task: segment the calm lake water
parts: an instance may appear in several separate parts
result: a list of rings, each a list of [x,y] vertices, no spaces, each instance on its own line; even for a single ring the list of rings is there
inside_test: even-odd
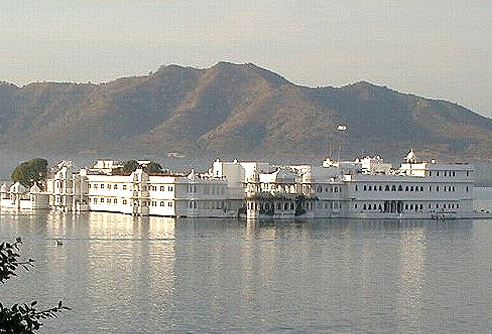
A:
[[[42,306],[49,307],[61,299],[74,310],[62,313],[58,319],[46,321],[43,333],[492,333],[492,220],[408,221],[318,220],[249,224],[245,221],[206,219],[133,218],[128,216],[100,213],[77,215],[45,212],[34,214],[1,213],[0,240],[11,240],[18,235],[24,239],[22,254],[36,259],[36,268],[0,286],[0,300],[6,304],[39,300]],[[63,246],[55,246],[55,239],[63,240]]]

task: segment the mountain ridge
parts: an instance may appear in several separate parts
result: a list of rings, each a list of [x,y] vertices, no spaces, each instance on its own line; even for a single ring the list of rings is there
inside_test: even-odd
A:
[[[361,81],[340,87],[311,87],[295,85],[277,73],[254,65],[220,62],[205,70],[175,65],[163,66],[148,75],[120,78],[103,84],[52,83],[33,83],[20,87],[4,82],[0,84],[0,150],[63,152],[93,151],[100,152],[148,152],[154,153],[179,152],[198,155],[230,155],[275,157],[279,155],[297,157],[321,157],[335,150],[347,157],[378,153],[393,157],[400,156],[411,147],[420,151],[424,158],[436,157],[457,160],[492,160],[492,120],[454,103],[426,98]],[[345,134],[336,130],[339,124],[347,124],[348,130]]]

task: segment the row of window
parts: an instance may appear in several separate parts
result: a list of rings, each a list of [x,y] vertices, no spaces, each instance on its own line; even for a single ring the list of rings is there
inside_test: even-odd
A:
[[[382,185],[377,186],[377,185],[371,186],[373,185],[364,185],[362,188],[363,191],[401,191],[410,192],[414,191],[417,192],[424,192],[424,185],[408,185],[404,187],[401,185],[398,186],[394,185],[390,186],[385,184],[384,189]],[[441,188],[438,186],[433,187],[429,185],[428,191],[430,192],[435,191],[439,193],[440,189],[445,192],[455,192],[456,190],[455,186],[444,186]],[[359,188],[357,184],[355,187],[355,191],[359,191]],[[466,189],[467,193],[469,191],[469,187],[467,185]]]
[[[337,193],[342,191],[342,188],[337,186],[333,187],[325,187],[324,190],[326,192],[333,192]],[[323,193],[323,187],[321,186],[316,186],[315,190],[317,194],[318,193]]]
[[[459,209],[459,204],[455,203],[447,203],[441,204],[437,203],[433,205],[429,203],[428,205],[428,209],[434,209],[432,208],[438,209],[442,208],[443,209]],[[377,204],[363,204],[362,206],[362,210],[365,211],[378,211],[382,212],[383,210],[383,204],[379,203],[375,203]],[[408,211],[420,211],[424,210],[424,204],[410,203],[405,203],[404,208]],[[354,207],[356,209],[358,208],[358,204],[355,204]]]
[[[204,186],[203,187],[203,194],[206,195],[210,194],[213,195],[224,195],[225,193],[225,187],[223,186],[219,186],[211,185],[213,186],[206,185]]]
[[[225,187],[223,186],[219,186],[211,185],[213,186],[205,185],[203,187],[203,194],[208,195],[208,194],[215,195],[224,195],[225,193]],[[190,193],[197,193],[197,185],[188,185],[187,188],[187,192]]]
[[[154,186],[152,185],[147,187],[146,185],[142,185],[142,191],[157,191],[158,188],[160,192],[161,191],[170,191],[170,192],[174,190],[174,186]],[[102,183],[100,184],[88,184],[88,188],[90,189],[92,188],[96,190],[99,189],[105,189],[105,188],[109,190],[113,189],[114,190],[118,190],[118,184],[106,184]],[[122,190],[126,190],[128,189],[128,185],[124,184],[122,186]],[[137,186],[136,190],[139,190],[140,188],[141,187]]]
[[[166,191],[166,186],[161,186],[163,185],[159,186],[159,191]],[[167,186],[167,191],[172,192],[174,190],[173,186]],[[150,190],[157,191],[157,186],[151,186],[154,187]]]
[[[430,176],[434,176],[432,175],[439,177],[439,176],[450,177],[455,177],[456,175],[456,171],[434,171],[434,174],[433,171],[428,171],[428,175]],[[470,175],[470,171],[466,171],[466,176],[469,177]]]
[[[219,209],[223,210],[226,209],[226,202],[224,201],[199,201],[201,202],[193,201],[189,201],[188,206],[188,208],[193,209],[199,209],[197,208],[204,209]]]
[[[89,198],[89,203],[98,204],[105,204],[109,205],[113,204],[114,205],[118,204],[118,199],[116,198],[110,199],[112,198]],[[173,207],[173,204],[174,205],[172,201],[159,201],[161,202],[155,201],[143,201],[141,206],[150,206],[157,207],[159,202],[159,207]],[[122,202],[123,205],[128,205],[132,206],[133,201],[128,201],[127,199],[123,199]],[[135,205],[138,205],[138,202],[136,202]]]
[[[282,191],[287,193],[290,192],[295,192],[295,186],[293,185],[282,185],[267,183],[261,183],[260,186],[262,190],[267,191]]]
[[[248,208],[252,210],[263,210],[268,211],[272,209],[279,211],[295,211],[295,206],[294,202],[287,202],[283,203],[279,202],[275,204],[276,203],[260,203],[252,202],[248,204]],[[323,204],[321,203],[317,203],[316,208],[319,209],[323,209],[339,210],[343,207],[338,201],[334,201],[329,203],[327,202]],[[313,210],[314,206],[313,202],[308,202],[306,203],[300,203],[300,208],[308,211]]]
[[[118,190],[118,184],[113,184],[115,185],[109,184],[107,184],[107,185],[103,183],[99,184],[90,184],[89,182],[88,187],[90,190],[91,188],[96,190],[99,189],[103,189],[107,188],[108,190],[115,189],[113,190]],[[122,188],[123,190],[127,190],[127,185],[123,185]]]
[[[111,204],[118,204],[118,199],[114,198],[115,199],[107,198],[89,198],[89,203],[97,204],[99,203],[104,204],[102,203]],[[123,199],[122,202],[125,206],[126,205],[128,201],[125,199]]]
[[[56,187],[59,188],[63,188],[63,182],[66,182],[66,186],[67,188],[71,188],[72,186],[72,181],[68,180],[66,181],[57,181],[56,183]]]
[[[105,185],[104,183],[98,184],[90,184],[89,182],[88,187],[89,189],[93,188],[94,189],[103,189],[108,188],[106,189],[112,190],[110,189],[118,190],[118,184],[113,184],[115,185],[109,184]],[[125,190],[127,189],[127,185],[123,185],[122,189]]]
[[[288,211],[293,211],[295,210],[295,206],[294,202],[284,202],[286,203],[279,202],[275,204],[276,203],[265,203],[249,202],[248,205],[248,209],[253,210],[264,210],[269,211],[267,210]],[[306,202],[308,203],[304,203],[300,204],[301,208],[307,210],[313,210],[313,206],[314,207],[312,202]],[[338,207],[338,202],[337,205]]]

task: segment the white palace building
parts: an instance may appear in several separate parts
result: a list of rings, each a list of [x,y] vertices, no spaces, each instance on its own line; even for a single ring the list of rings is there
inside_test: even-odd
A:
[[[113,212],[132,215],[178,217],[233,217],[244,215],[250,218],[315,218],[319,217],[427,219],[474,218],[478,216],[473,207],[473,166],[466,164],[439,164],[434,161],[426,162],[418,161],[414,152],[410,151],[399,168],[394,168],[379,157],[368,157],[349,162],[334,162],[327,158],[321,166],[300,165],[290,166],[275,166],[258,162],[226,162],[215,160],[208,172],[166,173],[149,174],[138,168],[134,173],[121,174],[117,172],[119,165],[111,160],[100,160],[91,168],[74,169],[69,162],[62,162],[52,168],[43,191],[37,185],[28,190],[18,183],[1,185],[1,207],[6,210],[28,210],[51,209],[76,212],[87,211]]]

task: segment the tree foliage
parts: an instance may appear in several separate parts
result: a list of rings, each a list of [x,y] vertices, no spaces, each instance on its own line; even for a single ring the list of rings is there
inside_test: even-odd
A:
[[[124,163],[121,172],[126,173],[131,173],[135,171],[136,169],[143,168],[143,170],[147,173],[159,173],[163,171],[162,167],[159,163],[152,161],[145,165],[141,165],[137,160],[132,159],[125,162]]]
[[[132,160],[129,160],[124,163],[123,170],[124,173],[131,173],[135,171],[136,169],[141,168],[141,167],[137,160]]]
[[[159,163],[152,161],[151,162],[147,164],[144,168],[144,171],[147,173],[159,173],[163,171],[163,169],[162,167]]]
[[[39,330],[42,325],[42,320],[44,319],[57,317],[58,312],[71,309],[63,305],[61,301],[54,307],[48,309],[40,310],[36,309],[37,301],[21,304],[15,304],[10,307],[6,307],[0,300],[0,334],[32,334]],[[8,279],[17,276],[16,271],[20,266],[27,270],[33,267],[34,260],[28,259],[24,261],[20,260],[19,249],[19,245],[22,243],[20,238],[17,238],[13,244],[4,242],[0,244],[0,282],[3,286]]]
[[[26,187],[30,187],[36,183],[42,190],[47,173],[47,169],[48,163],[46,159],[40,158],[35,158],[28,161],[22,163],[14,169],[12,173],[11,178],[13,182],[19,182]]]

